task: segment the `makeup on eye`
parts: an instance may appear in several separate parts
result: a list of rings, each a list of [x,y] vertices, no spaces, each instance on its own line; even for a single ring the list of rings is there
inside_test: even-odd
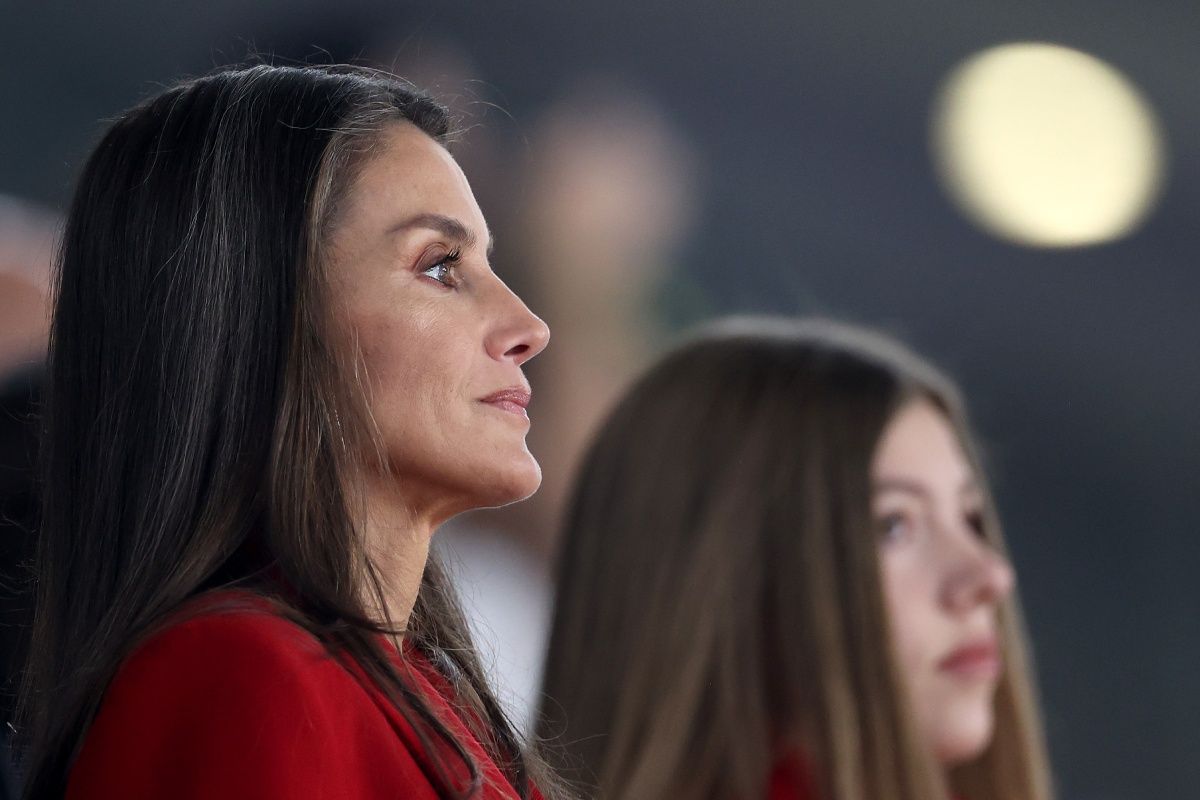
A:
[[[457,272],[457,266],[461,259],[461,248],[457,248],[439,258],[433,263],[419,271],[420,275],[428,278],[448,288],[455,288],[461,283]]]

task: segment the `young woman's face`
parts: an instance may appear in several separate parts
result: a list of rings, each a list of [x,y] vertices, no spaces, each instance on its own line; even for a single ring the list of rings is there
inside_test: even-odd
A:
[[[898,656],[921,734],[935,757],[947,766],[977,756],[990,742],[993,724],[993,694],[1003,665],[997,633],[997,605],[1012,591],[1013,573],[1009,563],[981,538],[982,498],[974,474],[948,421],[934,406],[925,401],[914,401],[900,410],[884,430],[872,462],[873,516],[879,528],[882,582]]]
[[[340,211],[330,241],[332,307],[360,356],[369,409],[380,434],[395,484],[414,512],[442,519],[469,508],[507,503],[526,497],[537,489],[542,473],[527,447],[529,385],[521,366],[546,346],[549,330],[489,267],[490,232],[464,175],[447,150],[409,123],[392,125],[358,177]]]

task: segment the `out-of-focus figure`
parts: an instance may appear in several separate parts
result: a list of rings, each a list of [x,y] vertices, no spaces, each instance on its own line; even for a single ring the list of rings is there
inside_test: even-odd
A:
[[[508,508],[474,513],[446,527],[442,539],[481,648],[495,653],[491,675],[517,724],[525,723],[535,705],[551,604],[549,566],[555,547],[555,535],[571,473],[596,424],[631,379],[654,355],[664,335],[654,296],[677,259],[677,251],[693,217],[693,180],[690,150],[652,100],[615,82],[597,82],[578,87],[546,112],[531,133],[523,174],[509,176],[519,202],[499,211],[498,240],[514,245],[495,267],[520,290],[553,330],[553,342],[531,372],[535,387],[530,444],[543,466],[543,488],[530,500]],[[486,186],[480,189],[483,204],[489,199]]]
[[[17,199],[0,195],[0,682],[0,740],[7,741],[12,733],[7,726],[13,720],[18,672],[32,614],[32,595],[26,567],[34,549],[36,524],[36,491],[37,417],[49,320],[48,288],[50,267],[58,235],[58,216]],[[17,795],[9,761],[0,756],[0,798]]]
[[[58,229],[58,220],[55,215],[16,199],[0,195],[0,376],[20,366],[39,363],[44,355],[49,325],[49,307],[47,295],[50,266]]]
[[[538,735],[561,748],[559,768],[592,795],[617,800],[651,797],[916,800],[1049,799],[1048,769],[1009,561],[995,511],[958,392],[936,369],[887,338],[830,323],[759,319],[728,322],[710,329],[660,361],[636,384],[606,421],[585,457],[566,519]]]
[[[513,508],[525,524],[514,525],[542,555],[554,552],[558,521],[575,465],[597,423],[632,378],[656,355],[665,333],[654,299],[661,282],[671,271],[694,214],[690,150],[652,101],[619,86],[602,84],[583,88],[549,111],[535,135],[532,151],[538,160],[532,165],[522,232],[538,308],[556,333],[541,370],[550,382],[541,389],[537,410],[540,418],[531,435],[547,474],[541,492],[530,502]]]

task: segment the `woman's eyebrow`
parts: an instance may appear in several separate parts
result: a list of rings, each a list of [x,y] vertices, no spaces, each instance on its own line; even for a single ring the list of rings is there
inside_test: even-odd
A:
[[[873,492],[878,493],[890,491],[897,491],[918,496],[924,498],[928,497],[929,493],[925,487],[919,483],[901,478],[891,478],[883,477],[872,482],[871,487]]]
[[[897,491],[922,497],[929,497],[929,492],[926,487],[917,482],[902,478],[890,478],[884,477],[872,482],[871,487],[873,492]],[[958,491],[960,495],[980,494],[981,490],[977,481],[972,477],[967,477],[961,484]]]
[[[458,241],[468,248],[474,247],[477,242],[477,237],[464,223],[457,219],[449,216],[433,213],[423,213],[412,216],[392,227],[391,232],[399,232],[419,228],[437,231],[450,238]],[[486,252],[490,256],[494,247],[494,239],[489,230]]]

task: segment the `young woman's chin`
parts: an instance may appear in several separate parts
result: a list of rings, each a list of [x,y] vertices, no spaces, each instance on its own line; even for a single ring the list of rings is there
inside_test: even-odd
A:
[[[978,710],[960,716],[939,733],[935,745],[935,755],[939,762],[947,766],[954,766],[968,762],[980,756],[991,743],[993,735],[993,715],[990,708]]]

